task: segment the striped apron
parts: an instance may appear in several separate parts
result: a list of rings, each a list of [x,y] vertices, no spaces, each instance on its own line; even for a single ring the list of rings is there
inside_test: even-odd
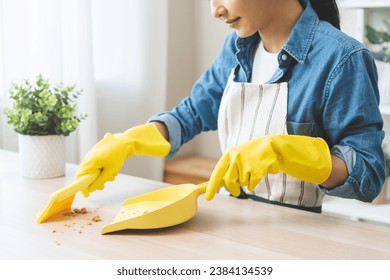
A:
[[[223,153],[231,147],[239,145],[252,139],[267,135],[278,134],[287,134],[286,124],[287,116],[287,103],[288,87],[287,83],[269,84],[241,83],[234,82],[234,71],[232,70],[221,101],[218,119],[218,130],[221,149]],[[254,200],[317,212],[321,212],[321,207],[324,194],[321,192],[316,184],[305,182],[281,172],[277,174],[269,174],[264,177],[256,188],[254,192],[250,192],[243,186],[240,198],[250,198]],[[220,193],[228,194],[226,189],[222,188]]]

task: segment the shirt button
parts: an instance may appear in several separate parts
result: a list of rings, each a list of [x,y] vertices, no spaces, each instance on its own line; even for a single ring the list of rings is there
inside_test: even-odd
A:
[[[288,59],[288,56],[285,54],[282,55],[282,60],[285,61]]]

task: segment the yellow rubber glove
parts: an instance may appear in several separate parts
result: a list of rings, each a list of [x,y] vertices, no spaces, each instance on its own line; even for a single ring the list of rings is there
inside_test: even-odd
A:
[[[206,192],[206,199],[211,200],[221,186],[225,186],[232,195],[237,196],[240,194],[240,186],[247,186],[249,191],[253,191],[264,176],[269,173],[275,174],[281,171],[296,178],[301,180],[318,184],[323,183],[329,176],[332,168],[331,157],[328,145],[323,139],[305,136],[289,135],[268,135],[247,142],[236,147],[232,147],[221,157],[212,173]]]
[[[105,134],[104,138],[100,141],[88,152],[83,160],[80,164],[76,175],[76,179],[86,174],[100,173],[97,179],[86,189],[81,192],[87,198],[92,191],[104,189],[104,183],[107,181],[113,181],[115,177],[119,172],[123,165],[126,159],[134,155],[143,155],[164,157],[170,152],[170,144],[161,134],[155,125],[150,123],[134,127],[122,133],[113,134],[109,133]]]

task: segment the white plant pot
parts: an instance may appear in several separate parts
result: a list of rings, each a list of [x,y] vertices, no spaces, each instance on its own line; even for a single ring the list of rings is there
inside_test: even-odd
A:
[[[19,150],[21,173],[22,176],[27,178],[42,179],[64,176],[65,172],[65,136],[61,135],[35,136],[23,135],[19,134]]]

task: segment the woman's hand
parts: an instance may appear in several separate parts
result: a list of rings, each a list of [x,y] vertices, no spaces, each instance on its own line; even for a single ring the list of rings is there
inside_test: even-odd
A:
[[[268,135],[247,142],[236,147],[229,149],[221,158],[217,164],[211,176],[209,184],[206,191],[206,199],[211,200],[221,186],[225,186],[232,195],[237,196],[240,194],[240,186],[247,186],[249,191],[253,191],[266,174],[275,174],[281,171],[298,179],[309,182],[320,184],[329,178],[332,168],[332,164],[330,152],[327,143],[321,138],[317,138],[305,136],[289,135]]]

